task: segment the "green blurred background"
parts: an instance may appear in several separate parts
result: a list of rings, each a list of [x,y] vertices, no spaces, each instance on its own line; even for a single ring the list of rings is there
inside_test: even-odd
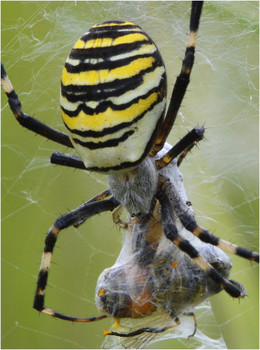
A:
[[[186,190],[195,210],[199,223],[221,237],[253,250],[258,250],[258,57],[258,2],[207,2],[203,11],[195,64],[191,79],[191,83],[178,119],[169,139],[172,144],[194,126],[206,123],[206,138],[182,165]],[[2,93],[2,348],[100,348],[103,341],[103,329],[110,327],[111,319],[89,324],[72,324],[37,314],[32,308],[32,303],[45,235],[56,217],[76,207],[84,201],[106,188],[106,179],[102,176],[49,165],[49,155],[54,151],[69,152],[62,147],[33,134],[18,125],[7,106],[6,97]],[[142,26],[159,46],[167,68],[169,89],[173,86],[175,78],[179,72],[187,39],[190,2],[105,2],[101,1],[85,2],[9,2],[1,1],[2,60],[23,104],[23,110],[55,128],[65,131],[61,121],[59,107],[59,82],[64,61],[75,41],[92,25],[110,19],[130,19]],[[58,241],[47,290],[46,305],[69,315],[86,316],[98,315],[94,301],[95,284],[99,274],[107,267],[113,264],[121,248],[122,234],[114,225],[110,213],[93,218],[78,229],[72,228],[62,232]],[[259,348],[258,297],[258,267],[254,264],[234,256],[231,278],[237,280],[246,287],[248,297],[240,301],[234,300],[223,292],[211,299],[216,322],[208,335],[214,338],[221,331],[228,348]],[[154,344],[156,348],[192,348],[197,346],[192,340],[184,341],[169,340]],[[199,329],[203,329],[209,321],[199,323]]]

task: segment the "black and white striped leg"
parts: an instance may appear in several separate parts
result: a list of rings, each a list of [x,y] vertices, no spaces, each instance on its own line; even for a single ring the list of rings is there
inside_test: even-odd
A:
[[[17,121],[24,127],[34,132],[47,138],[48,139],[63,145],[73,148],[73,146],[68,135],[50,127],[29,115],[25,113],[23,113],[21,103],[12,85],[10,80],[7,75],[5,70],[3,64],[1,64],[1,83],[2,87],[8,98],[8,101],[10,108],[14,115]]]
[[[243,288],[240,288],[240,284],[230,281],[225,278],[208,263],[204,258],[200,256],[198,252],[192,245],[189,241],[180,236],[176,227],[174,223],[173,215],[173,207],[172,203],[173,199],[171,195],[169,197],[165,190],[167,184],[167,180],[163,181],[161,176],[161,184],[163,183],[157,195],[158,198],[161,205],[161,218],[165,234],[168,239],[175,244],[177,247],[191,257],[197,265],[209,276],[217,283],[229,294],[233,297],[240,298],[245,296],[245,292]]]
[[[38,278],[36,291],[33,306],[35,309],[45,314],[65,320],[77,322],[90,322],[108,317],[104,315],[98,317],[80,318],[66,315],[56,312],[49,308],[45,307],[44,303],[45,299],[45,293],[54,247],[60,231],[70,226],[75,225],[82,221],[84,221],[95,215],[105,211],[114,210],[120,203],[113,197],[107,200],[93,201],[96,197],[93,198],[91,203],[87,202],[70,212],[58,218],[50,229],[46,237],[44,249]]]
[[[214,245],[220,248],[225,251],[239,256],[259,263],[259,253],[258,253],[236,245],[217,237],[210,233],[205,229],[198,225],[195,219],[190,214],[182,213],[179,217],[184,227],[191,232],[201,240],[204,242]]]
[[[234,254],[239,256],[259,263],[259,253],[243,248],[231,243],[226,241],[211,234],[205,229],[198,225],[193,215],[188,212],[186,204],[181,198],[178,192],[175,188],[173,183],[168,180],[164,180],[165,184],[164,189],[168,194],[169,198],[171,198],[171,206],[176,213],[177,216],[185,228],[191,232],[201,240],[206,243],[214,245],[222,249],[223,251]]]

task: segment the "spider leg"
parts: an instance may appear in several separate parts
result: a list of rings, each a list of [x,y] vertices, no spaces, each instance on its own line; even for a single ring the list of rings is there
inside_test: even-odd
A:
[[[242,287],[241,289],[239,284],[233,281],[230,281],[225,278],[206,261],[193,246],[189,241],[180,236],[174,222],[173,216],[176,208],[174,207],[178,205],[174,191],[172,189],[172,185],[168,179],[160,176],[160,188],[157,194],[159,200],[161,205],[161,218],[164,229],[164,232],[167,238],[175,244],[181,250],[191,257],[194,261],[202,270],[225,290],[229,294],[233,297],[241,298],[245,296],[245,291]],[[179,218],[178,209],[176,213]]]
[[[201,240],[204,242],[214,245],[220,248],[225,251],[233,254],[259,263],[259,253],[249,250],[245,248],[241,247],[219,238],[208,232],[208,231],[197,224],[195,218],[188,214],[184,213],[179,217],[184,227],[191,232]]]
[[[174,210],[183,225],[187,230],[191,232],[201,240],[206,243],[214,245],[229,253],[231,253],[250,260],[255,261],[259,263],[259,253],[251,251],[247,249],[243,248],[231,243],[217,237],[210,233],[205,229],[198,225],[195,219],[192,215],[188,213],[186,205],[182,200],[172,183],[168,183],[168,188],[172,199],[171,199],[174,206]]]
[[[159,135],[155,143],[154,147],[150,153],[151,156],[155,156],[162,148],[172,128],[174,123],[181,104],[183,100],[190,78],[190,74],[193,66],[194,60],[195,49],[197,34],[203,3],[202,1],[192,1],[192,7],[190,21],[190,30],[184,59],[182,63],[182,68],[180,73],[176,80],[172,93],[169,107],[163,124]]]
[[[45,244],[38,278],[36,291],[33,306],[35,309],[45,314],[65,320],[77,322],[90,322],[102,319],[108,316],[104,315],[98,317],[84,318],[80,318],[64,315],[44,306],[46,286],[54,248],[56,241],[61,230],[76,224],[102,212],[115,209],[120,203],[113,197],[107,200],[96,201],[97,196],[90,200],[91,203],[86,202],[74,210],[58,218],[49,230],[45,240]],[[99,196],[105,195],[103,191]]]
[[[195,142],[194,144],[193,144],[185,149],[180,155],[178,158],[177,162],[177,166],[179,167],[184,159],[191,150],[196,144]]]
[[[87,169],[85,166],[83,161],[78,156],[66,154],[58,152],[55,152],[51,154],[50,161],[52,164],[63,165],[61,166],[72,167],[78,169],[88,170]]]
[[[160,169],[166,166],[176,157],[184,152],[188,153],[187,152],[196,145],[199,141],[203,139],[204,131],[205,131],[204,127],[196,127],[189,132],[177,143],[160,159],[156,160],[156,165],[158,169]]]
[[[100,201],[111,195],[111,193],[110,189],[106,189],[108,190],[105,190],[101,192],[97,195],[93,197],[85,203],[85,205],[88,204],[95,202]],[[78,222],[73,225],[73,226],[77,228],[78,227],[84,223],[87,219],[88,218],[84,218],[82,219]]]
[[[198,144],[198,142],[204,138],[203,136],[200,140],[196,140],[194,141],[188,146],[186,148],[178,157],[177,162],[177,166],[179,167],[184,159],[187,155],[193,148],[194,147]]]
[[[2,87],[8,98],[8,101],[10,108],[14,115],[17,121],[24,127],[53,141],[66,146],[73,148],[74,147],[71,142],[68,135],[50,127],[29,115],[22,112],[22,108],[21,103],[13,87],[9,78],[8,77],[2,64],[1,65],[1,83]]]

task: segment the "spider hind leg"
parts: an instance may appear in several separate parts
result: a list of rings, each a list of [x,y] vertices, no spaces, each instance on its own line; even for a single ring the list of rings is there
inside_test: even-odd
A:
[[[165,234],[167,238],[192,258],[197,265],[222,288],[233,297],[242,298],[246,295],[244,288],[239,283],[232,280],[228,280],[225,278],[199,254],[197,250],[188,240],[181,237],[175,225],[175,216],[179,219],[185,228],[195,234],[198,226],[194,218],[188,214],[185,204],[181,199],[173,184],[166,178],[161,175],[160,178],[160,189],[157,194],[157,198],[159,199],[161,206],[161,216]],[[223,249],[229,245],[234,246],[229,243],[224,241],[226,243],[221,245],[218,243],[223,241],[212,235],[210,235],[206,230],[208,241],[205,242],[218,246]],[[258,253],[248,251],[248,254],[257,261]],[[192,229],[192,225],[187,223],[187,216],[192,224],[196,225],[193,231]],[[204,238],[203,234],[197,238]]]

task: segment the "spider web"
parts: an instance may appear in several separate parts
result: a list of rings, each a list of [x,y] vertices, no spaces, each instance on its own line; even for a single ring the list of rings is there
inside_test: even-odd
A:
[[[168,141],[174,143],[195,125],[206,124],[206,139],[185,161],[181,168],[188,197],[192,202],[199,223],[217,235],[252,250],[257,250],[258,244],[258,63],[258,2],[208,2],[203,11],[195,63],[191,78],[191,82],[177,121]],[[75,207],[106,188],[106,180],[103,176],[49,165],[49,155],[54,151],[70,152],[18,126],[6,105],[6,98],[2,95],[2,311],[2,348],[100,348],[103,341],[103,329],[109,329],[112,323],[110,319],[90,324],[72,324],[38,315],[31,307],[45,234],[56,217]],[[158,45],[166,65],[170,91],[179,72],[187,38],[190,2],[114,2],[90,1],[86,2],[1,2],[2,18],[2,60],[23,105],[23,110],[51,126],[63,131],[59,108],[59,82],[64,61],[75,41],[92,25],[110,19],[132,19],[142,27]],[[98,315],[94,300],[95,286],[99,274],[114,263],[122,245],[122,233],[114,225],[110,213],[93,218],[78,229],[72,228],[62,232],[56,247],[47,291],[46,304],[56,310],[70,315],[89,316]],[[249,296],[239,302],[232,299],[223,292],[211,299],[211,303],[201,305],[198,311],[198,331],[196,339],[186,340],[181,332],[171,333],[171,339],[162,339],[155,348],[258,348],[258,272],[257,265],[232,256],[233,267],[230,278],[240,281],[245,287]]]

